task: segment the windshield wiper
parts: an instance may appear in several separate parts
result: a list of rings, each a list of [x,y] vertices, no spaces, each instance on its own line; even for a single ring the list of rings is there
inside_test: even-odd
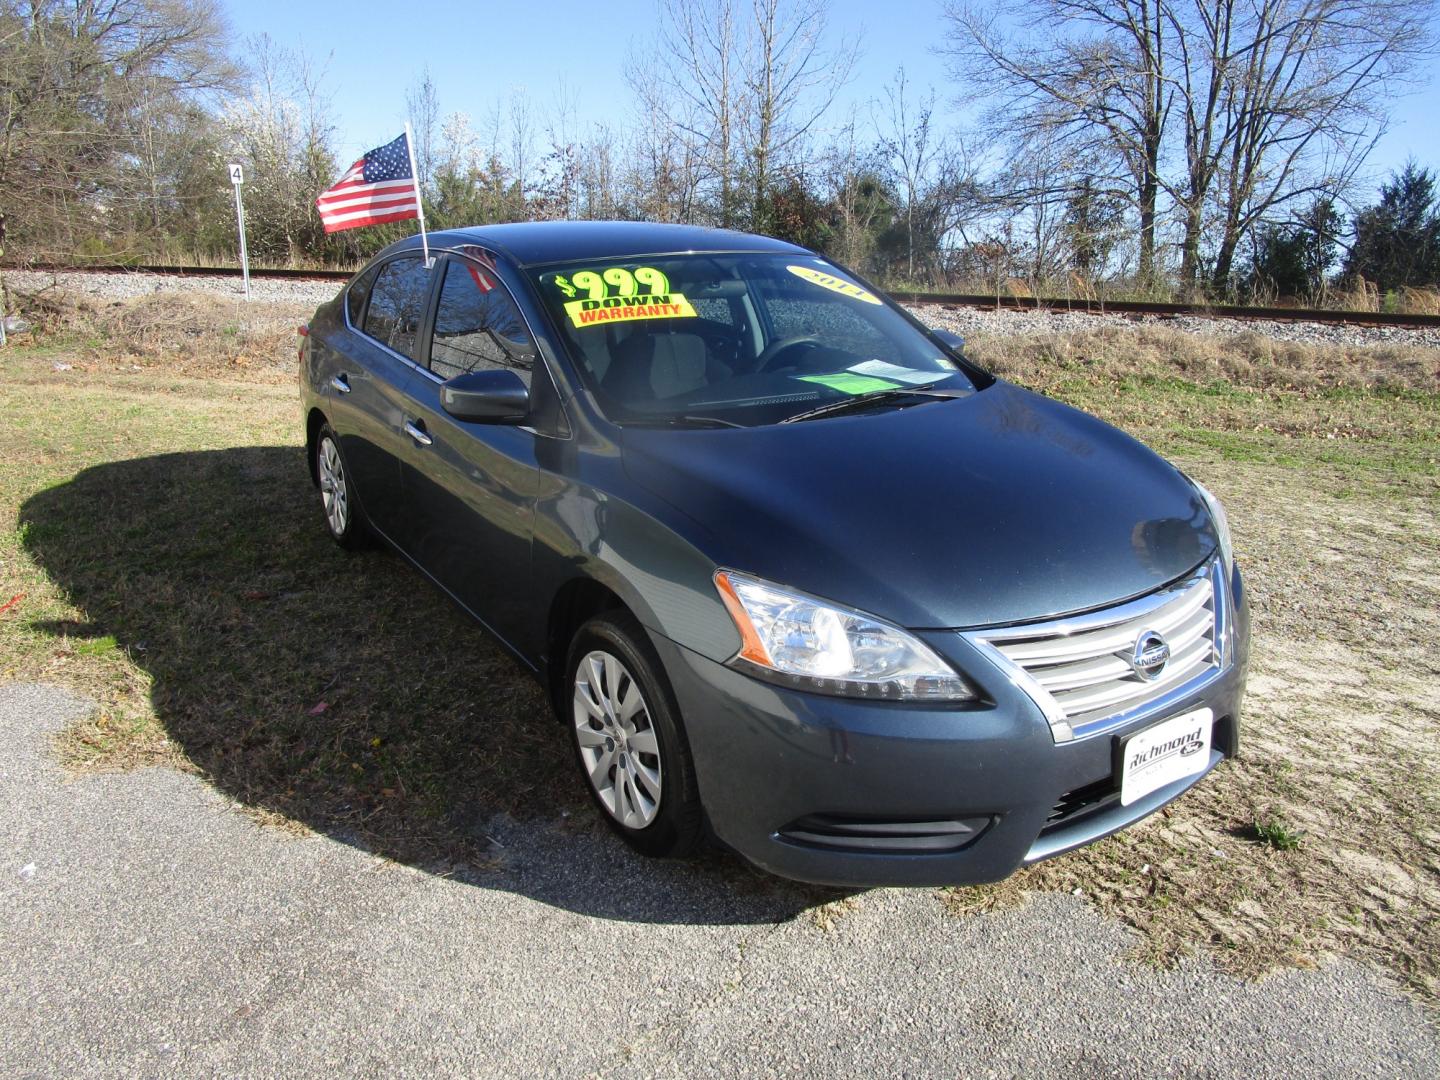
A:
[[[928,386],[878,390],[826,404],[791,416],[778,422],[783,424],[793,423],[882,404],[888,401],[910,397],[938,399],[951,399],[968,396],[970,390],[937,390]]]
[[[651,419],[635,419],[623,421],[626,426],[677,427],[741,428],[747,425],[717,417],[710,416],[682,414]]]

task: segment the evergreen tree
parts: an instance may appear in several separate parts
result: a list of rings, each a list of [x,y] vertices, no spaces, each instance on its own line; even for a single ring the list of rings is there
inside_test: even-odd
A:
[[[1411,162],[1382,187],[1379,204],[1358,213],[1355,220],[1355,241],[1345,265],[1346,275],[1360,275],[1386,292],[1407,286],[1440,285],[1440,208],[1437,204],[1436,176]]]
[[[1343,221],[1330,198],[1320,197],[1300,216],[1288,224],[1263,226],[1256,238],[1252,270],[1247,283],[1252,294],[1273,290],[1277,296],[1302,298],[1316,303],[1323,298],[1327,273],[1335,261]]]

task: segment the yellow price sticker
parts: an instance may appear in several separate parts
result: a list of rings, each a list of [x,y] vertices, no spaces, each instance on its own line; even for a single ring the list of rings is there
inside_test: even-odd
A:
[[[564,308],[575,327],[580,328],[620,321],[632,321],[671,318],[695,318],[698,314],[685,296],[679,293],[659,293],[573,300],[565,303]]]
[[[568,297],[574,297],[582,290],[593,300],[600,300],[611,295],[626,297],[638,295],[655,295],[670,294],[671,290],[667,276],[656,268],[643,266],[630,270],[621,266],[614,266],[601,270],[586,269],[573,272],[568,278],[562,274],[555,275],[551,282]]]
[[[834,275],[797,265],[789,265],[785,268],[794,275],[813,284],[856,300],[883,307],[883,303],[878,297],[857,285]]]

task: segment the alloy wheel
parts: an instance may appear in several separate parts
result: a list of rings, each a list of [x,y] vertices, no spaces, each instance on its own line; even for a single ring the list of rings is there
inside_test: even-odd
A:
[[[320,487],[325,514],[331,530],[336,537],[343,537],[349,520],[348,493],[344,468],[338,449],[333,440],[327,436],[320,443],[317,459]]]
[[[662,794],[662,768],[659,743],[642,690],[622,661],[608,651],[594,650],[583,656],[574,674],[573,715],[579,749],[585,770],[602,805],[617,822],[630,829],[643,829],[656,819]]]

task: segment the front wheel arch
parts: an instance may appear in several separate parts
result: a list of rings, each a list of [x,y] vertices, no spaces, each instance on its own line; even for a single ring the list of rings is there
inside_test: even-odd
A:
[[[618,594],[608,587],[590,577],[575,577],[564,583],[556,592],[551,602],[547,620],[544,661],[547,669],[547,683],[555,719],[562,724],[567,721],[568,691],[566,684],[566,663],[572,641],[581,627],[592,618],[608,611],[619,611],[633,618],[634,614]]]

